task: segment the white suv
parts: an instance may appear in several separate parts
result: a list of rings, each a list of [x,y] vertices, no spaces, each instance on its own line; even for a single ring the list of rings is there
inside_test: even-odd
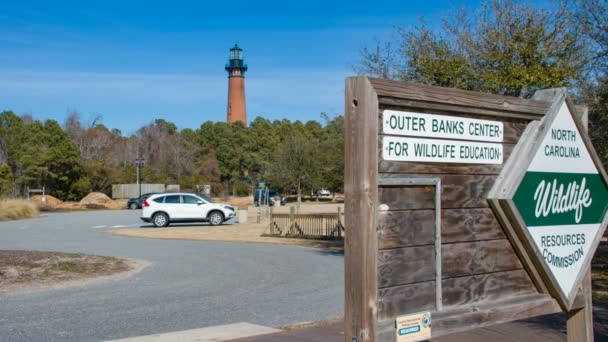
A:
[[[164,193],[151,196],[144,200],[142,207],[143,209],[141,219],[145,222],[151,222],[157,227],[167,227],[169,223],[182,222],[208,222],[212,225],[219,225],[235,216],[235,208],[226,204],[216,204],[205,198],[197,195],[186,193]]]

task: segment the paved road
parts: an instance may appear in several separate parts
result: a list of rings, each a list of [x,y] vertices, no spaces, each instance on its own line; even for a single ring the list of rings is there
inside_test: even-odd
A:
[[[343,314],[343,256],[299,247],[214,242],[141,239],[112,236],[100,233],[102,229],[115,226],[140,227],[139,211],[94,211],[96,212],[55,213],[36,219],[0,223],[0,249],[27,249],[51,251],[76,252],[123,257],[149,261],[151,265],[138,274],[128,278],[83,286],[0,297],[0,341],[95,341],[166,332],[239,322],[273,326],[338,317]]]

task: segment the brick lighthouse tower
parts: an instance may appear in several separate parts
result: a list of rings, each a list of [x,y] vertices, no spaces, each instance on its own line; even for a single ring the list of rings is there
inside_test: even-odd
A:
[[[246,113],[245,90],[245,80],[244,75],[247,70],[247,65],[244,64],[243,57],[243,50],[236,45],[230,49],[230,58],[229,62],[225,67],[225,69],[228,73],[229,84],[228,93],[227,116],[227,122],[232,123],[238,121],[242,121],[245,125],[247,124]]]

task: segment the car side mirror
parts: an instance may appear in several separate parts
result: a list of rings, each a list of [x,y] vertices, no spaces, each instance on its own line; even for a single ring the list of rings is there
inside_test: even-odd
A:
[[[197,200],[197,205],[201,205],[205,203],[204,202],[200,200],[198,202]]]

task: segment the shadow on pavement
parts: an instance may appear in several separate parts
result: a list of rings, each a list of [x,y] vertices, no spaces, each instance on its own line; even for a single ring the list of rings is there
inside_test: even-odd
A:
[[[541,328],[549,328],[553,330],[557,330],[565,334],[567,333],[566,324],[566,314],[553,314],[551,315],[541,316],[525,320],[520,322]],[[595,341],[608,341],[608,307],[596,304],[593,309],[594,335]]]
[[[344,255],[344,251],[343,249],[339,249],[335,247],[331,248],[323,248],[315,250],[316,253],[323,255],[334,256],[338,256],[343,257]]]
[[[139,228],[156,228],[160,229],[181,228],[186,228],[191,227],[195,228],[202,227],[210,227],[212,226],[208,223],[204,222],[194,222],[190,223],[171,223],[169,226],[165,227],[155,227],[153,224],[147,223],[139,225]],[[228,222],[218,226],[216,227],[223,226],[231,226],[239,224],[237,223],[232,223]]]

